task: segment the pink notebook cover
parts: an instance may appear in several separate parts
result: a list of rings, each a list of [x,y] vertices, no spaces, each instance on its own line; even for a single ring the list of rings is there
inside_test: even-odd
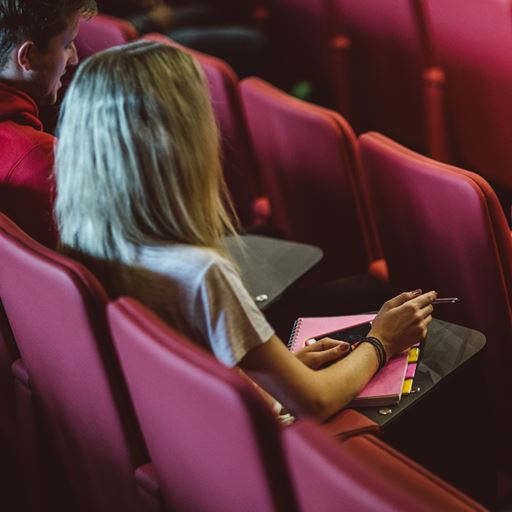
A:
[[[408,350],[400,355],[391,358],[385,366],[375,375],[361,392],[351,401],[350,405],[354,406],[358,405],[363,406],[376,406],[397,404],[400,400],[408,364]]]
[[[370,381],[367,385],[353,400],[349,405],[368,406],[377,406],[397,404],[400,400],[404,381],[408,365],[408,350],[401,354],[392,358]],[[295,323],[288,345],[290,350],[294,352],[305,346],[306,340],[315,337],[320,337],[324,334],[373,320],[375,314],[366,314],[364,315],[352,315],[348,316],[299,318]]]
[[[324,334],[356,325],[362,323],[368,322],[374,320],[375,314],[365,314],[361,315],[338,316],[324,317],[308,317],[296,319],[288,344],[288,348],[294,353],[304,347],[307,340],[313,337],[318,337]]]

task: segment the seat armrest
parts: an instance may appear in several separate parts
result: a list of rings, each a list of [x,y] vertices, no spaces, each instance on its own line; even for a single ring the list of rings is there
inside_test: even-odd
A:
[[[358,435],[366,434],[379,435],[379,426],[374,422],[362,414],[352,409],[345,409],[335,415],[321,425],[321,428],[328,434],[333,437],[338,437],[342,439],[346,439]]]
[[[435,66],[431,66],[424,70],[423,75],[424,98],[426,117],[426,128],[428,152],[430,157],[443,162],[451,162],[451,151],[448,142],[448,132],[445,108],[445,74],[442,68]]]
[[[12,363],[11,367],[11,371],[15,379],[25,386],[26,388],[30,389],[30,378],[28,370],[21,358],[19,358]]]
[[[144,510],[152,512],[163,512],[164,508],[162,504],[160,493],[160,487],[152,464],[148,463],[138,467],[135,471],[134,475],[139,497],[144,505]]]
[[[386,260],[384,258],[380,258],[370,262],[368,269],[368,274],[373,277],[383,282],[389,282],[389,272]]]
[[[330,38],[329,43],[330,65],[330,72],[332,84],[332,92],[334,95],[336,110],[348,119],[354,119],[352,94],[349,86],[351,74],[350,65],[350,53],[352,46],[352,42],[349,37],[342,34],[336,34]]]

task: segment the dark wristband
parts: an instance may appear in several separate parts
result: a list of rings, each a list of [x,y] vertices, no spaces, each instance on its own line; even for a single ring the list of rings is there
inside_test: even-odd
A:
[[[366,337],[359,343],[367,343],[371,344],[374,348],[376,352],[378,360],[378,371],[380,371],[385,365],[387,361],[387,354],[382,343],[378,338],[374,337]]]

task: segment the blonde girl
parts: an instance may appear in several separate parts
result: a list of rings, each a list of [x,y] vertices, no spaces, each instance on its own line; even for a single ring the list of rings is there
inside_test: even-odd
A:
[[[377,371],[381,361],[403,350],[424,337],[430,320],[435,293],[406,292],[385,303],[375,320],[370,335],[378,340],[384,351],[380,353],[375,343],[363,343],[347,355],[347,345],[326,339],[292,356],[255,305],[222,247],[222,239],[235,231],[220,167],[218,134],[203,76],[194,59],[184,51],[157,43],[138,42],[96,54],[80,67],[67,94],[61,114],[56,162],[57,193],[56,214],[63,250],[84,262],[100,277],[112,296],[127,294],[135,297],[154,310],[170,324],[209,350],[226,365],[239,367],[295,414],[307,413],[322,421],[346,405]]]

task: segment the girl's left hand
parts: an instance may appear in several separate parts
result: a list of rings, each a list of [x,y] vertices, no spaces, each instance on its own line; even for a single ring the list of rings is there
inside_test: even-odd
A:
[[[296,357],[300,360],[307,366],[313,370],[317,370],[323,366],[334,362],[346,356],[350,351],[350,344],[346,342],[336,340],[329,338],[324,338],[303,348],[295,353]]]

